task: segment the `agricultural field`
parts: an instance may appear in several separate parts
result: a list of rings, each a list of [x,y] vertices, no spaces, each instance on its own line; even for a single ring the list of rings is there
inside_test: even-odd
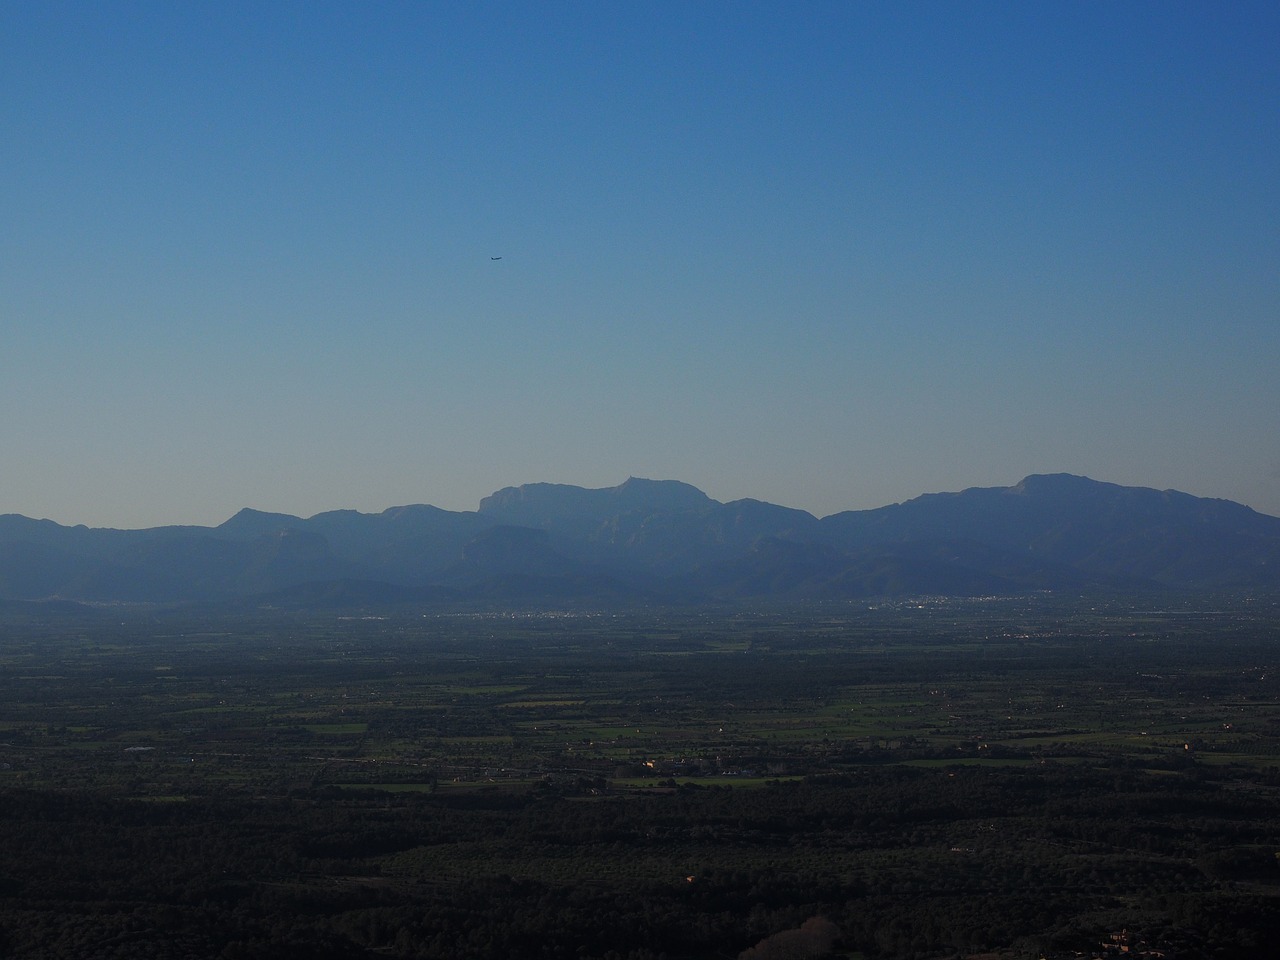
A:
[[[887,958],[1104,956],[1119,952],[1188,958],[1245,955],[1280,933],[1280,606],[1268,599],[1062,600],[1043,597],[745,610],[240,612],[124,607],[46,617],[11,610],[0,631],[0,957],[540,957],[657,958],[828,956]]]

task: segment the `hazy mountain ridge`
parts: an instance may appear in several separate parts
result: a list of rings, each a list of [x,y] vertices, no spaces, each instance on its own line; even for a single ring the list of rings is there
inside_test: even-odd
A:
[[[11,514],[0,516],[0,599],[165,602],[238,600],[325,605],[397,602],[689,601],[752,598],[844,598],[930,594],[973,595],[1034,591],[1280,589],[1280,520],[1236,503],[1060,475],[1031,475],[1015,485],[932,494],[876,509],[838,513],[820,519],[804,511],[750,499],[722,503],[684,482],[630,479],[616,487],[597,489],[541,483],[505,488],[483,499],[475,513],[408,504],[371,515],[343,509],[304,517],[244,509],[216,527],[172,526],[140,530],[70,527]]]

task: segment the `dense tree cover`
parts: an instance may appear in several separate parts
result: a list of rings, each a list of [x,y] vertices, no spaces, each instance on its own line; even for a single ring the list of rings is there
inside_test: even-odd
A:
[[[873,767],[850,774],[746,789],[683,787],[665,795],[583,798],[545,795],[373,796],[346,791],[276,800],[149,802],[37,791],[5,790],[1,826],[0,922],[8,955],[21,957],[354,956],[370,950],[397,957],[684,957],[774,955],[761,942],[819,916],[836,926],[843,946],[874,956],[911,957],[1024,945],[1042,950],[1086,946],[1113,928],[1148,929],[1191,958],[1250,948],[1280,934],[1280,835],[1273,784],[1259,777],[1224,782],[1196,771],[1156,777],[1144,770],[1051,765],[1039,769]]]

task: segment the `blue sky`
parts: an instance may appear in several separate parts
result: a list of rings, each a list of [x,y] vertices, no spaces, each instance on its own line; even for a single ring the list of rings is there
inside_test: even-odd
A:
[[[243,506],[301,514],[422,502],[468,510],[495,488],[537,480],[609,487],[630,475],[688,480],[722,501],[749,496],[825,514],[1056,471],[1235,500],[1280,515],[1280,8],[1273,3],[170,3],[0,3],[0,511],[97,526],[218,523]]]

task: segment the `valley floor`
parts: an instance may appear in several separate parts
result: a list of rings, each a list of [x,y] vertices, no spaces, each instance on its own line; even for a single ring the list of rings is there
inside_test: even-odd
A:
[[[0,637],[0,955],[18,958],[338,957],[469,958],[940,957],[1247,956],[1280,935],[1280,608],[1257,601],[1194,602],[1162,610],[1046,599],[706,611],[308,615],[259,614],[208,619],[177,610],[121,608],[93,618],[10,619]]]

